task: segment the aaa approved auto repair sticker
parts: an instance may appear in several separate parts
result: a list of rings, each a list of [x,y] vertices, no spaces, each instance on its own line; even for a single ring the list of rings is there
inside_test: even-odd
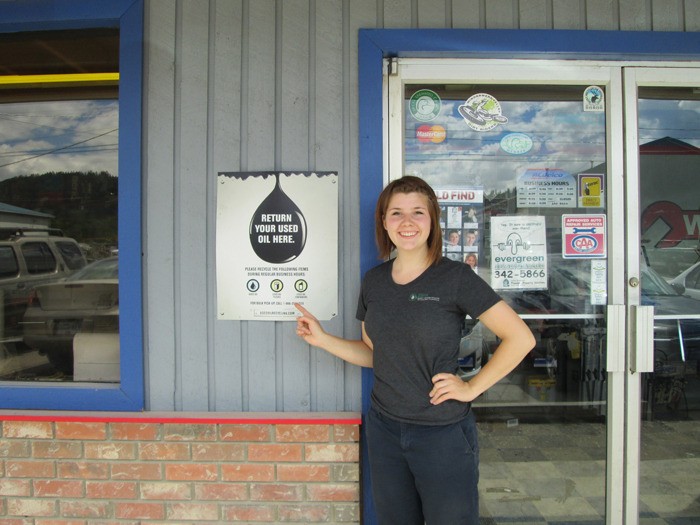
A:
[[[564,258],[606,258],[606,216],[602,214],[592,214],[590,215],[562,215],[562,254]]]

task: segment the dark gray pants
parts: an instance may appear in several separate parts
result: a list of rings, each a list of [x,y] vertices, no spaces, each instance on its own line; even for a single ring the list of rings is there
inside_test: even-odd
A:
[[[478,509],[478,449],[477,432],[473,411],[469,412],[466,418],[456,424],[431,426],[400,423],[387,417],[370,408],[366,418],[366,431],[372,486],[372,492],[379,525],[475,525],[479,524]]]

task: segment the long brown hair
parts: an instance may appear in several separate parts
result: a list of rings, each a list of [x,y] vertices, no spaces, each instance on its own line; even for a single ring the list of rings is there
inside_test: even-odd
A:
[[[434,191],[423,179],[413,176],[404,176],[389,183],[379,195],[375,211],[375,234],[378,251],[381,259],[387,259],[395,247],[384,227],[383,221],[390,201],[393,195],[397,193],[418,193],[423,195],[427,198],[429,215],[431,220],[431,231],[428,238],[428,256],[431,264],[436,263],[442,256],[442,234],[440,226],[440,207]]]

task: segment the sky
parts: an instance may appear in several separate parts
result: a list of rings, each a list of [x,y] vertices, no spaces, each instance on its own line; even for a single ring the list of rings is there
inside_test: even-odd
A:
[[[555,102],[501,101],[501,114],[508,118],[508,122],[500,124],[490,131],[473,131],[459,113],[458,108],[464,101],[443,101],[441,115],[432,124],[442,125],[447,133],[445,140],[439,144],[423,143],[410,139],[419,124],[406,112],[406,171],[425,178],[435,185],[465,184],[485,187],[486,191],[493,190],[502,191],[508,188],[514,188],[517,178],[529,168],[559,168],[575,174],[605,161],[605,126],[604,113],[583,112],[581,102],[561,101]],[[501,139],[511,133],[525,134],[532,142],[532,148],[525,154],[508,154],[501,148]]]
[[[435,186],[456,185],[484,186],[485,191],[502,191],[515,187],[517,179],[529,168],[560,168],[573,175],[588,170],[605,162],[605,113],[584,111],[582,101],[500,101],[501,113],[509,120],[488,131],[473,131],[457,110],[464,100],[442,100],[442,110],[437,118],[429,122],[421,122],[411,117],[408,101],[405,113],[405,173],[423,177]],[[680,100],[642,100],[639,113],[639,136],[641,144],[668,136],[700,147],[700,101]],[[506,154],[501,145],[501,138],[513,133],[524,134],[532,141],[532,148],[525,154]],[[422,142],[415,139],[417,127],[428,124],[442,126],[447,133],[442,143]]]
[[[118,176],[118,100],[78,100],[74,101],[61,101],[0,104],[0,181],[20,175],[40,174],[53,171],[105,171]]]

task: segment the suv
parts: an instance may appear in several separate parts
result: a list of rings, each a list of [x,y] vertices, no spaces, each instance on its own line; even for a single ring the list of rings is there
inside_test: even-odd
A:
[[[86,265],[86,259],[78,243],[74,239],[63,236],[61,230],[51,229],[0,228],[0,306],[4,310],[0,314],[0,344],[22,343],[22,328],[20,324],[25,311],[34,286],[64,278]]]

